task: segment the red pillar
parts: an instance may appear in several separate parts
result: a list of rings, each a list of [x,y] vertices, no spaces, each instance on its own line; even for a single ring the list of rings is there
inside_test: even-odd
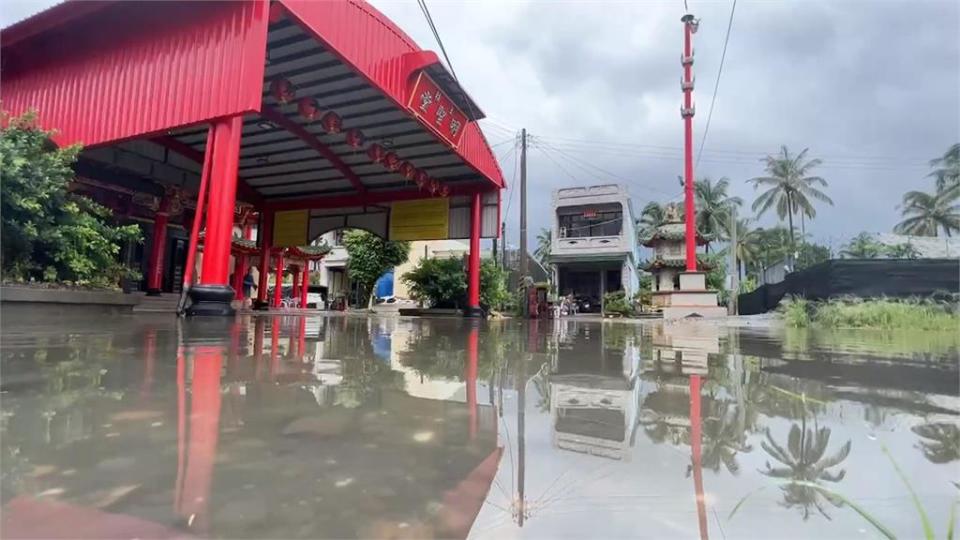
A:
[[[300,279],[301,273],[298,266],[291,266],[292,280],[292,287],[291,298],[296,299],[300,298]]]
[[[480,309],[480,242],[481,220],[481,193],[473,193],[471,203],[470,242],[468,265],[468,290],[467,307],[464,313],[466,317],[481,317],[482,313]]]
[[[263,358],[264,340],[264,331],[265,321],[263,317],[256,317],[254,324],[254,354],[255,370],[254,379],[258,381],[261,380]]]
[[[270,362],[270,368],[271,380],[276,377],[279,371],[279,345],[280,329],[279,325],[280,321],[280,315],[272,317],[271,325],[271,339]]]
[[[304,261],[302,272],[301,284],[300,299],[300,307],[304,310],[307,306],[307,295],[309,291],[309,261]]]
[[[189,313],[196,315],[229,315],[233,313],[230,303],[235,293],[228,284],[230,251],[235,208],[238,166],[242,125],[242,117],[238,115],[213,122],[214,141],[212,146],[210,185],[206,216],[206,234],[199,286],[191,288],[190,294],[193,301]]]
[[[270,262],[272,246],[272,230],[273,212],[264,212],[262,215],[260,228],[258,230],[258,235],[261,249],[260,256],[259,281],[258,285],[257,300],[258,307],[264,308],[267,306],[266,299],[268,284],[268,275],[270,267]]]
[[[271,306],[277,309],[281,305],[284,262],[283,253],[279,251],[276,255],[275,284],[272,303]]]
[[[145,362],[143,380],[141,388],[141,397],[145,398],[150,396],[155,374],[156,349],[157,341],[157,332],[156,328],[151,327],[146,330],[144,338],[144,358]]]
[[[684,50],[682,62],[683,68],[683,79],[682,88],[684,95],[684,104],[681,112],[684,122],[684,197],[686,252],[686,272],[693,272],[697,270],[694,189],[693,138],[692,120],[694,113],[692,96],[693,84],[692,66],[693,62],[692,51],[692,34],[696,28],[696,23],[692,15],[688,14],[681,18],[685,28],[684,38]]]
[[[159,296],[162,291],[162,286],[163,270],[166,242],[166,235],[169,216],[170,195],[165,193],[162,198],[155,216],[148,272],[147,295],[152,296]]]

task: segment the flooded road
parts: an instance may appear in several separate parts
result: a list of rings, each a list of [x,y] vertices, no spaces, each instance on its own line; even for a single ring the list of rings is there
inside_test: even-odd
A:
[[[643,326],[570,320],[534,322],[315,316],[240,317],[227,321],[138,316],[42,322],[4,318],[0,370],[3,537],[220,538],[558,538],[826,538],[923,537],[924,529],[911,488],[937,537],[945,537],[951,508],[960,493],[960,409],[957,335],[728,329],[691,323]],[[876,521],[873,525],[853,508],[853,504]]]

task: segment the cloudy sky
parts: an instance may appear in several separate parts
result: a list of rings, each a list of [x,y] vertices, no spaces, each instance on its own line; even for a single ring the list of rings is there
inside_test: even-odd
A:
[[[695,175],[730,178],[733,192],[747,201],[742,214],[749,214],[755,191],[744,181],[763,172],[759,159],[784,144],[825,160],[818,173],[828,180],[835,207],[818,206],[818,216],[806,229],[816,240],[836,246],[860,231],[888,232],[898,219],[896,206],[905,190],[931,188],[927,163],[960,137],[960,1],[739,0],[709,132]],[[649,200],[668,201],[680,193],[677,176],[682,170],[682,123],[679,115],[683,1],[653,2],[494,2],[432,2],[428,4],[457,74],[489,118],[482,122],[510,183],[515,174],[514,133],[525,126],[530,135],[529,174],[531,235],[548,224],[549,190],[568,185],[617,182],[628,184],[637,211]],[[698,147],[703,136],[732,3],[688,0],[691,11],[702,21],[695,39],[697,76],[695,138]],[[375,0],[375,4],[426,49],[439,50],[416,2]],[[54,2],[7,2],[0,19],[4,26]],[[509,239],[516,243],[519,197],[510,189]],[[764,226],[775,223],[775,215],[759,219]]]

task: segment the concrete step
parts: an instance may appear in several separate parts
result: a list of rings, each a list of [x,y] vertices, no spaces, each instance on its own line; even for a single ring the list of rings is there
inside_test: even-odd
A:
[[[148,296],[144,293],[139,293],[140,297],[140,303],[133,308],[133,311],[137,313],[175,313],[179,302],[179,293],[165,293],[159,296]]]

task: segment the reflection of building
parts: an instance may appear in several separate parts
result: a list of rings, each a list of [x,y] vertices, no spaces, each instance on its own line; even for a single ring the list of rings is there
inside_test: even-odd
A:
[[[560,341],[551,367],[550,382],[550,408],[554,429],[553,443],[558,448],[618,459],[628,458],[636,425],[639,396],[639,356],[637,347],[630,341],[620,345],[604,343],[603,330],[611,330],[604,326],[592,341],[589,336],[578,335],[570,342]],[[576,322],[559,322],[577,334]]]
[[[677,373],[685,375],[706,375],[708,370],[708,354],[714,354],[719,352],[719,332],[716,327],[709,325],[681,324],[679,325],[662,325],[655,327],[652,339],[653,355],[649,360],[657,364],[656,368],[665,373]]]
[[[594,298],[599,302],[606,292],[624,290],[632,297],[638,286],[637,264],[637,240],[631,203],[626,187],[619,185],[599,185],[556,190],[553,195],[553,216],[552,240],[549,260],[554,267],[560,294],[571,294]]]

